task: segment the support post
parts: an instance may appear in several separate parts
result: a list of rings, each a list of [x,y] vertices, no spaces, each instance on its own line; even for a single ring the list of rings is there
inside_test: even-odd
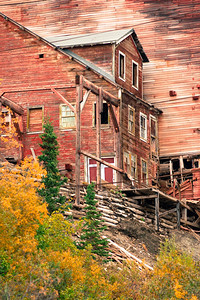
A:
[[[171,183],[171,187],[173,187],[173,169],[172,160],[170,160],[170,175]]]
[[[76,85],[77,83],[76,92],[76,157],[75,174],[75,178],[76,188],[75,193],[76,197],[75,202],[76,205],[80,205],[80,160],[81,140],[80,122],[81,121],[80,118],[81,114],[80,107],[80,103],[82,100],[83,87],[82,84],[82,76],[77,76],[76,79]]]
[[[159,193],[157,193],[157,197],[155,199],[155,228],[158,232],[159,230]]]
[[[101,104],[103,99],[102,98],[102,88],[99,89],[99,94],[96,99],[96,152],[97,158],[101,159]],[[97,190],[100,190],[101,188],[101,163],[99,162],[97,162]]]
[[[180,230],[180,202],[178,201],[176,205],[177,217],[177,229]]]

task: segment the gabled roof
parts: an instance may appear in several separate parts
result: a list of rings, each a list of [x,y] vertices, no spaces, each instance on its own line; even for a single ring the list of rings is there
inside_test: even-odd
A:
[[[131,35],[140,54],[143,60],[143,62],[147,62],[149,61],[142,47],[134,30],[135,29],[124,29],[120,30],[114,30],[105,32],[88,34],[70,35],[66,35],[66,34],[58,36],[54,36],[46,38],[49,42],[58,47],[62,49],[77,47],[86,46],[90,46],[104,44],[118,44],[126,38]]]

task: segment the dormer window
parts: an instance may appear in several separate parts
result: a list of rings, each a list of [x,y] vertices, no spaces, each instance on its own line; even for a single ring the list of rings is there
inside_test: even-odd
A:
[[[138,63],[132,60],[132,84],[134,88],[138,89]]]
[[[123,80],[124,82],[125,80],[125,55],[121,52],[119,50],[119,78]]]

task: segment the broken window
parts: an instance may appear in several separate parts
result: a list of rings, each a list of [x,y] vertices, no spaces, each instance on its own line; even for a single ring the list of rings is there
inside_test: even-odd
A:
[[[33,108],[28,108],[27,115],[27,131],[30,132],[41,132],[43,128],[43,107],[31,107]]]
[[[1,113],[1,135],[6,135],[9,131],[10,133],[11,128],[11,124],[12,118],[10,110],[6,108],[2,108]]]
[[[101,124],[109,124],[109,118],[108,109],[108,105],[105,101],[103,104],[103,111],[101,113]],[[94,124],[96,127],[96,103],[94,103]]]
[[[141,175],[142,183],[147,184],[148,184],[148,175],[147,162],[143,159],[141,159]]]
[[[119,50],[119,75],[120,79],[125,80],[125,55],[121,52]]]
[[[133,107],[129,106],[128,107],[128,131],[135,135],[135,109]]]
[[[75,115],[74,111],[72,111],[70,107],[64,104],[61,104],[60,107],[60,128],[62,129],[75,128],[76,126]],[[71,106],[75,108],[75,104],[71,104],[73,105]]]
[[[140,114],[140,139],[144,141],[147,141],[147,116],[145,114],[141,113]]]
[[[132,84],[137,90],[138,88],[138,63],[137,63],[134,61],[132,61]]]
[[[127,174],[131,175],[135,180],[137,176],[137,156],[128,152],[124,152],[123,163],[124,170]]]
[[[157,121],[155,117],[151,116],[150,117],[150,125],[151,141],[151,157],[154,158],[152,157],[157,157],[158,155],[158,145],[157,128]]]

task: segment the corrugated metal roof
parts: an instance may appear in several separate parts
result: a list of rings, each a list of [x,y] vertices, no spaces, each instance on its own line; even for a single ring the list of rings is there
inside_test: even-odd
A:
[[[120,30],[116,30],[98,33],[87,34],[75,35],[64,35],[48,37],[45,39],[57,47],[64,49],[66,48],[70,48],[84,46],[90,46],[100,44],[117,44],[124,40],[124,39],[130,35],[132,35],[133,39],[140,54],[141,55],[144,62],[148,62],[149,61],[142,47],[134,30],[135,29],[124,29]]]
[[[101,68],[98,67],[94,64],[85,59],[68,49],[63,49],[64,52],[72,57],[78,61],[82,63],[86,66],[92,70],[93,70],[104,77],[105,78],[114,83],[115,83],[115,81],[114,77],[110,74],[106,72]]]
[[[132,33],[134,29],[123,29],[121,30],[117,30],[98,33],[76,35],[74,35],[68,36],[70,35],[62,35],[58,36],[50,37],[47,38],[50,42],[57,46],[61,48],[66,48],[70,47],[86,45],[103,44],[112,43],[116,43]]]

